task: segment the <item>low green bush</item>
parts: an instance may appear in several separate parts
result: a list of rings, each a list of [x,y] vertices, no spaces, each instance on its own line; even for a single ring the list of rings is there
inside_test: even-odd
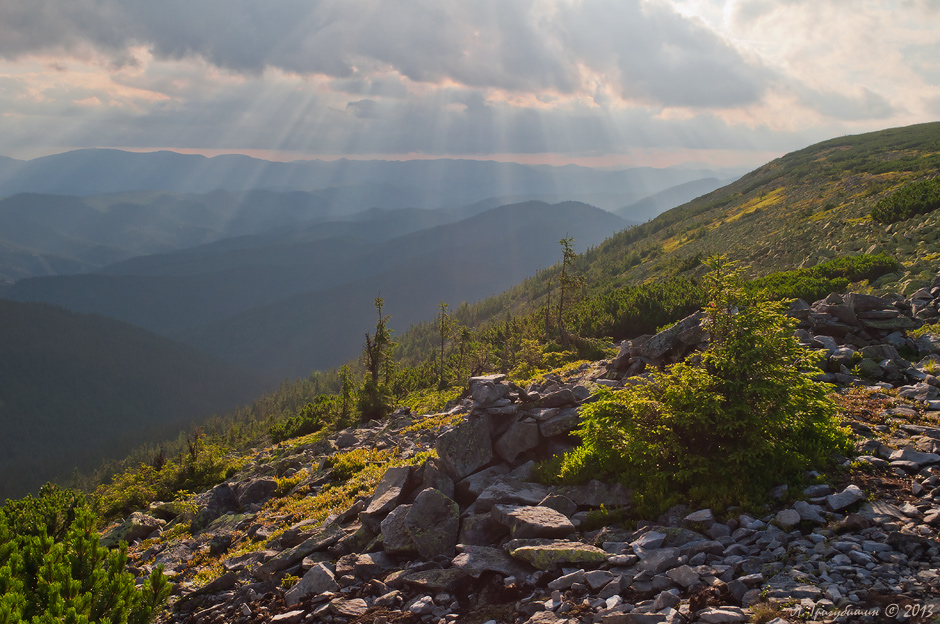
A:
[[[96,519],[81,495],[50,485],[42,487],[37,497],[30,496],[18,501],[9,501],[0,511],[0,624],[14,624],[19,622],[83,624],[97,622],[143,624],[152,620],[171,592],[159,566],[141,588],[136,588],[134,576],[126,570],[127,560],[126,543],[110,551],[98,545],[99,537],[95,527]]]
[[[825,297],[832,292],[844,292],[851,282],[858,282],[864,280],[873,281],[884,275],[896,270],[899,266],[896,260],[885,254],[866,254],[836,258],[810,268],[778,272],[749,281],[744,287],[751,293],[763,292],[764,296],[771,299],[802,299],[811,302]]]
[[[888,224],[905,220],[917,215],[927,213],[940,208],[940,177],[929,180],[907,184],[891,195],[877,202],[871,211],[872,219],[881,223]]]
[[[615,392],[605,391],[598,401],[582,407],[581,445],[565,457],[559,476],[570,483],[603,477],[620,479],[649,504],[672,502],[678,493],[696,504],[719,507],[762,499],[769,488],[783,482],[799,480],[805,470],[823,463],[834,453],[847,453],[851,449],[847,432],[838,425],[828,385],[816,382],[806,370],[814,356],[793,338],[794,321],[783,314],[782,305],[750,296],[740,286],[739,273],[717,258],[708,277],[707,328],[712,338],[707,350],[651,375],[648,382]]]

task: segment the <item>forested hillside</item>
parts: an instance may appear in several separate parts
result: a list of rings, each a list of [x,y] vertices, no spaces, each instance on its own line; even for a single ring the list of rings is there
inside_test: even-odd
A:
[[[75,468],[88,471],[108,459],[120,458],[141,444],[170,437],[213,414],[223,412],[256,397],[269,386],[263,379],[192,349],[140,329],[105,317],[76,314],[48,304],[25,304],[0,300],[0,414],[4,434],[0,438],[0,499],[34,490],[47,479],[67,479]]]
[[[549,205],[538,201],[489,209],[451,224],[446,214],[420,211],[374,212],[360,222],[329,227],[287,228],[157,257],[135,259],[94,274],[21,280],[10,289],[9,296],[20,300],[52,302],[78,311],[98,313],[129,322],[198,347],[238,364],[277,377],[306,375],[313,369],[333,367],[356,354],[363,328],[370,325],[372,299],[379,294],[387,297],[399,328],[432,318],[438,301],[477,300],[508,287],[556,260],[558,239],[571,234],[582,251],[627,226],[617,215],[577,202]],[[444,222],[434,227],[419,226]]]

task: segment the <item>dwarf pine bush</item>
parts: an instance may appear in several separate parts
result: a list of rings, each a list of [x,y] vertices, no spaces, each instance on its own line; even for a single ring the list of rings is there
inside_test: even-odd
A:
[[[813,381],[809,372],[814,353],[801,347],[793,336],[794,322],[783,314],[781,305],[745,294],[738,275],[722,258],[714,258],[706,280],[709,294],[706,323],[711,342],[705,351],[651,375],[646,383],[603,394],[599,400],[582,408],[581,445],[565,457],[560,477],[573,481],[600,476],[618,478],[648,499],[663,502],[676,495],[715,507],[758,500],[774,485],[799,478],[804,470],[826,461],[834,452],[849,452],[848,433],[839,426],[827,385]]]
[[[94,516],[80,495],[48,485],[42,488],[37,498],[29,496],[19,501],[9,501],[0,511],[0,624],[61,622],[75,624],[98,622],[144,624],[152,619],[171,592],[159,567],[140,588],[136,588],[134,576],[126,571],[127,557],[126,545],[110,551],[99,546]]]

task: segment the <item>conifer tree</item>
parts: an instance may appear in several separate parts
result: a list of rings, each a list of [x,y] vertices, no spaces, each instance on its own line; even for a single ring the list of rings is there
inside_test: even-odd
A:
[[[448,304],[442,301],[439,304],[439,311],[438,322],[440,342],[439,390],[446,387],[444,359],[445,353],[445,342],[451,326],[451,318],[447,312]]]
[[[391,339],[391,331],[388,326],[389,317],[383,312],[384,300],[380,296],[375,298],[374,303],[378,316],[375,333],[371,335],[367,332],[364,353],[365,364],[369,376],[363,385],[359,398],[360,416],[363,422],[384,417],[388,412],[391,403],[390,390],[394,368],[393,352],[396,345]],[[380,372],[384,372],[384,381],[380,381]]]

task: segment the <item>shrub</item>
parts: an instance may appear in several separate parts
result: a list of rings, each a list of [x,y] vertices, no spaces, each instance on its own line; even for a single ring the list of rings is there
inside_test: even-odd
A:
[[[813,353],[801,347],[793,337],[794,322],[783,314],[782,305],[748,296],[739,285],[739,274],[719,258],[711,261],[712,271],[707,278],[709,294],[706,325],[712,339],[706,351],[651,375],[647,383],[615,392],[605,392],[599,400],[582,408],[581,445],[566,457],[561,470],[562,478],[575,481],[602,476],[618,478],[638,491],[641,498],[663,502],[678,493],[697,503],[718,507],[762,499],[769,487],[784,481],[797,481],[808,467],[823,463],[833,452],[850,450],[847,433],[838,425],[827,385],[815,382],[802,370],[812,362]]]
[[[75,624],[106,621],[112,624],[126,623],[141,624],[150,621],[169,595],[170,588],[159,566],[141,588],[136,588],[133,575],[126,571],[127,557],[126,543],[111,552],[99,546],[94,516],[81,495],[48,485],[41,489],[38,498],[29,496],[19,501],[9,501],[0,512],[0,622],[66,622]]]
[[[747,290],[754,293],[762,290],[769,299],[793,299],[798,298],[811,301],[823,298],[833,292],[842,292],[848,287],[849,283],[864,280],[873,281],[897,269],[899,265],[896,260],[882,253],[877,255],[867,254],[851,257],[840,257],[810,268],[778,272],[751,281],[746,284]]]
[[[876,203],[871,212],[872,219],[881,223],[887,224],[908,219],[914,216],[927,213],[940,208],[940,177],[934,179],[908,184],[889,196]]]
[[[325,425],[334,421],[339,417],[341,398],[334,395],[323,394],[316,397],[313,401],[308,403],[296,413],[282,422],[276,423],[269,428],[269,434],[273,442],[277,443],[291,438],[303,436],[320,431]]]

